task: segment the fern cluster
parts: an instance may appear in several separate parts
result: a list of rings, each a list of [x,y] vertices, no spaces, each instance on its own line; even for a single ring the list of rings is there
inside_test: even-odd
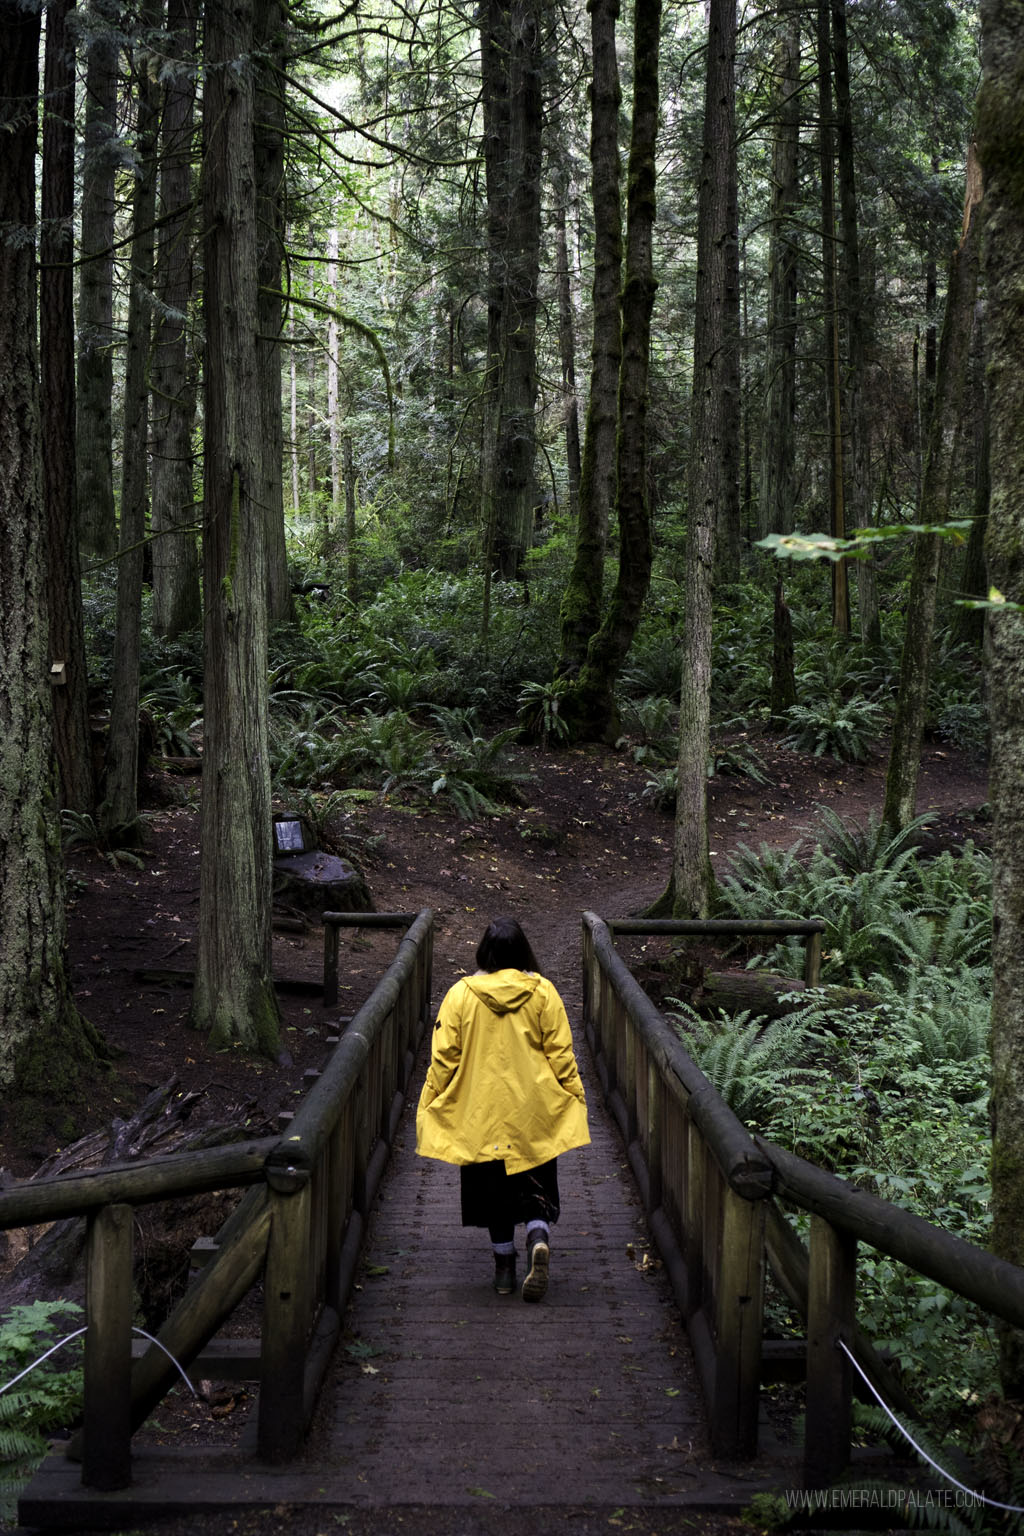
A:
[[[915,842],[928,818],[922,817],[893,838],[874,816],[862,827],[847,827],[831,810],[821,810],[821,838],[811,847],[800,841],[781,851],[764,845],[756,852],[744,844],[730,857],[718,892],[717,915],[743,918],[773,917],[802,919],[815,914],[824,920],[822,980],[865,987],[877,975],[900,981],[923,965],[951,969],[985,967],[989,962],[991,915],[991,861],[969,842],[958,855],[947,851],[934,860],[920,859]],[[787,941],[752,962],[799,974],[798,941]]]
[[[48,1358],[8,1390],[0,1392],[0,1518],[13,1518],[19,1491],[47,1452],[47,1435],[74,1422],[80,1410],[82,1394],[81,1340],[73,1340],[59,1353]],[[41,1356],[62,1336],[75,1331],[81,1308],[70,1301],[37,1301],[12,1307],[0,1320],[0,1388],[4,1387]]]

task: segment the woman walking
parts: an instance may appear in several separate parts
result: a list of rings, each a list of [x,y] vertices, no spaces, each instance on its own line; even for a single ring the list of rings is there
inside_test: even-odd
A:
[[[495,1258],[494,1290],[510,1295],[516,1287],[515,1225],[525,1222],[527,1267],[521,1295],[527,1302],[538,1302],[547,1291],[550,1256],[550,1229],[560,1214],[556,1156],[589,1142],[586,1105],[565,1008],[553,984],[542,976],[529,942],[517,920],[502,917],[490,923],[476,951],[477,973],[457,981],[444,998],[433,1034],[431,1059],[417,1112],[417,1153],[460,1166],[462,1225],[488,1228]]]

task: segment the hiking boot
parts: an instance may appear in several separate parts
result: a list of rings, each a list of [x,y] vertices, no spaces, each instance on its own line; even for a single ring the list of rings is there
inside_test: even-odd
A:
[[[529,1302],[537,1302],[545,1295],[548,1285],[548,1279],[550,1255],[549,1244],[545,1241],[539,1240],[528,1247],[529,1269],[522,1286],[522,1300]]]
[[[516,1286],[516,1255],[514,1253],[507,1255],[501,1254],[495,1255],[495,1271],[493,1284],[496,1292],[500,1295],[512,1294]]]

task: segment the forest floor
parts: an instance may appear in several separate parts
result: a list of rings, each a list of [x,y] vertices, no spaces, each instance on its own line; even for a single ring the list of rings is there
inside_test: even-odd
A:
[[[73,991],[80,1010],[105,1038],[112,1062],[79,1105],[58,1105],[36,1122],[6,1118],[0,1130],[0,1176],[29,1177],[70,1142],[131,1114],[152,1089],[176,1077],[175,1094],[191,1096],[189,1130],[204,1123],[243,1126],[247,1136],[268,1135],[303,1088],[303,1073],[322,1062],[329,1023],[316,990],[322,976],[322,928],[313,924],[303,932],[274,931],[274,960],[282,1017],[282,1058],[276,1063],[236,1051],[215,1053],[189,1024],[190,985],[199,911],[199,782],[157,774],[147,780],[148,843],[141,868],[125,862],[114,866],[92,847],[69,850],[69,948]],[[354,854],[364,870],[378,911],[433,909],[436,927],[434,968],[436,997],[472,964],[475,947],[490,917],[504,913],[520,918],[543,965],[571,1004],[579,989],[579,917],[587,909],[609,918],[641,914],[666,887],[674,822],[641,796],[649,772],[626,752],[584,746],[567,750],[512,749],[517,767],[531,774],[517,807],[473,821],[461,820],[441,802],[372,799],[355,807],[334,827],[341,852]],[[755,743],[772,782],[719,774],[709,783],[709,825],[713,860],[721,868],[738,845],[784,847],[816,838],[815,811],[829,806],[847,821],[864,823],[882,805],[887,745],[880,741],[867,763],[847,764],[790,751],[769,737]],[[922,757],[917,809],[934,817],[925,837],[931,848],[988,842],[986,763],[946,745],[928,744]],[[339,1003],[332,1016],[354,1012],[395,954],[395,933],[342,930]]]
[[[276,1063],[236,1051],[216,1052],[189,1026],[189,973],[196,947],[199,877],[198,782],[153,775],[148,781],[149,840],[142,867],[112,864],[93,848],[70,851],[69,945],[73,990],[80,1009],[104,1037],[112,1060],[81,1104],[53,1106],[51,1115],[0,1126],[0,1176],[20,1178],[102,1156],[102,1133],[77,1148],[78,1139],[130,1118],[154,1088],[169,1084],[168,1107],[188,1105],[187,1131],[229,1125],[249,1137],[270,1135],[304,1089],[303,1074],[325,1060],[329,1016],[316,990],[322,976],[322,928],[274,932],[274,962],[282,1014],[282,1056]],[[516,748],[517,766],[531,773],[520,804],[501,815],[463,822],[441,805],[392,799],[361,802],[337,827],[339,849],[357,855],[379,911],[433,909],[435,916],[434,1003],[461,972],[473,969],[473,951],[489,918],[503,913],[518,916],[578,1027],[580,994],[580,913],[588,909],[610,918],[642,913],[666,887],[674,823],[641,796],[649,773],[627,752],[589,747],[559,751]],[[864,823],[882,804],[886,759],[883,741],[865,764],[845,764],[793,752],[766,738],[755,743],[772,782],[718,775],[708,786],[713,859],[720,868],[738,845],[787,847],[800,837],[814,843],[816,808],[828,805],[846,820]],[[932,847],[988,843],[986,764],[945,745],[928,744],[922,760],[917,809],[935,817],[926,837]],[[192,1237],[214,1231],[209,1202],[198,1201],[161,1228],[155,1207],[141,1234],[140,1306],[147,1321],[157,1322],[186,1283]],[[340,957],[341,1002],[330,1018],[353,1013],[396,953],[396,933],[343,929]],[[25,1254],[39,1233],[0,1234],[0,1308],[41,1295],[76,1295],[65,1276],[48,1285]],[[637,939],[632,959],[644,961],[643,946]]]

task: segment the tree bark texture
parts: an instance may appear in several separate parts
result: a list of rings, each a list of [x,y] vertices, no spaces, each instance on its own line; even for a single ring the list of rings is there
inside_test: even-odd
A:
[[[566,226],[569,200],[569,179],[567,169],[559,167],[556,177],[556,208],[554,213],[559,323],[559,343],[564,409],[568,511],[574,527],[578,524],[581,465],[579,418],[579,402],[576,380],[576,346],[572,287]]]
[[[258,349],[258,288],[257,191],[254,160],[253,0],[210,0],[205,9],[205,58],[203,191],[205,360],[204,581],[205,684],[200,877],[200,934],[192,1018],[219,1045],[238,1040],[271,1056],[278,1046],[278,1010],[271,978],[272,841],[267,733],[267,627],[266,516],[259,494],[263,485],[263,420]]]
[[[184,61],[194,58],[197,26],[196,0],[168,0],[167,30],[181,65],[170,74],[165,87],[161,138],[159,212],[162,221],[158,239],[156,287],[160,301],[154,335],[153,365],[151,506],[153,593],[152,621],[154,632],[170,638],[199,627],[201,615],[192,438],[196,404],[196,361],[191,343],[190,319],[193,279],[192,147],[195,111],[195,81]]]
[[[117,544],[112,445],[113,347],[116,342],[113,321],[113,252],[115,208],[115,171],[121,155],[116,118],[119,8],[115,0],[94,0],[90,8],[90,37],[87,65],[81,207],[81,257],[78,336],[76,445],[79,530],[83,548],[104,559],[114,555]]]
[[[487,559],[502,579],[514,579],[519,573],[531,529],[534,482],[536,375],[536,332],[541,224],[542,98],[541,94],[542,20],[538,0],[487,0],[482,31],[485,161],[487,183],[489,288],[488,358],[482,495]]]
[[[883,820],[894,833],[909,824],[916,812],[916,791],[926,710],[942,544],[939,535],[919,535],[915,542],[898,689],[887,772]],[[977,218],[973,220],[950,264],[946,302],[922,490],[921,521],[938,524],[947,520],[951,510],[956,441],[963,403],[968,388],[970,344],[979,266]]]
[[[858,527],[868,524],[871,504],[870,447],[863,405],[867,361],[865,341],[866,318],[863,303],[846,8],[846,0],[831,0],[831,34],[836,110],[836,143],[839,196],[840,251],[838,305],[845,319],[846,355],[843,421],[845,425],[844,462],[850,469],[846,494],[847,526]]]
[[[280,0],[257,0],[254,17],[256,54],[255,155],[259,281],[259,323],[258,354],[264,441],[263,480],[260,498],[265,509],[269,624],[273,625],[289,616],[292,605],[284,519],[281,336],[284,324],[281,275],[285,228],[284,205],[285,179],[284,134],[284,14]]]
[[[148,409],[157,162],[158,86],[150,77],[148,51],[135,45],[136,142],[125,372],[122,468],[116,618],[110,717],[105,762],[103,817],[105,828],[121,842],[138,840],[139,671],[142,624],[143,559],[147,517]],[[161,14],[159,5],[147,0],[139,17],[142,28],[155,27]]]
[[[830,531],[835,538],[844,538],[846,530],[845,487],[839,298],[839,283],[835,201],[835,128],[833,114],[831,26],[830,0],[818,0],[816,38],[818,67],[819,141],[822,217],[823,316],[824,391],[828,405]],[[846,561],[831,562],[833,628],[838,634],[850,633],[848,573]]]
[[[716,560],[716,534],[722,527],[720,508],[736,460],[728,442],[736,421],[730,398],[734,378],[727,357],[732,344],[729,293],[733,265],[728,248],[735,245],[734,194],[736,172],[734,67],[736,27],[735,0],[711,0],[702,166],[698,205],[697,285],[685,589],[685,611],[671,901],[672,916],[705,916],[713,887],[708,840],[706,790],[710,737],[712,585]]]
[[[991,484],[987,542],[990,581],[1012,602],[1024,604],[1024,416],[1024,312],[1019,297],[1024,260],[1024,3],[1020,0],[983,0],[981,7],[983,82],[978,104],[978,150],[984,173],[986,313],[986,353],[988,361]],[[993,1249],[999,1256],[1024,1265],[1024,613],[1003,610],[988,614],[989,690],[992,737],[991,784],[994,871],[993,918],[992,1092],[991,1096]],[[1024,1333],[1007,1329],[1002,1332],[1000,1367],[1004,1393],[1020,1401],[1024,1396]]]
[[[53,764],[45,570],[46,541],[36,320],[35,181],[40,13],[11,0],[0,0],[0,207],[4,212],[0,231],[0,463],[0,1096],[70,1096],[78,1068],[93,1055],[71,997],[67,974],[62,854]]]
[[[799,195],[798,172],[800,61],[800,19],[795,10],[787,21],[776,53],[774,98],[777,117],[773,147],[768,310],[762,474],[759,534],[791,532],[793,525],[795,486],[795,430],[798,252],[794,221]]]
[[[617,406],[616,509],[619,532],[619,562],[616,582],[603,621],[589,643],[586,659],[565,709],[577,734],[589,739],[613,739],[618,730],[614,688],[640,619],[649,587],[653,554],[647,482],[647,443],[651,322],[657,285],[653,270],[652,243],[656,209],[656,152],[659,106],[660,0],[637,0],[634,11],[634,93],[628,177],[625,266],[622,300],[622,349]]]
[[[989,417],[985,371],[984,304],[978,301],[975,308],[970,367],[972,402],[974,470],[973,522],[964,553],[959,582],[961,597],[985,599],[989,586],[985,552],[985,546],[990,490],[989,449]],[[959,606],[953,614],[952,627],[955,640],[976,647],[980,652],[984,639],[985,614],[983,610]]]
[[[618,124],[621,96],[616,49],[616,25],[619,14],[618,0],[592,0],[588,7],[591,20],[592,63],[590,152],[593,194],[594,240],[593,310],[590,389],[586,413],[574,558],[561,603],[560,673],[576,675],[583,663],[588,644],[600,625],[604,566],[611,506],[614,502],[618,383],[622,348],[620,298],[623,253]]]
[[[49,451],[42,455],[47,538],[47,599],[51,663],[63,662],[63,681],[52,689],[54,739],[59,772],[61,804],[80,813],[92,813],[95,807],[95,782],[88,714],[88,683],[83,620],[75,471],[75,394],[74,253],[75,87],[74,50],[67,23],[74,0],[59,0],[46,10],[46,29],[40,255],[40,332],[42,432]]]
[[[691,453],[698,478],[690,483],[698,494],[714,500],[716,523],[715,565],[718,578],[725,583],[739,581],[741,552],[739,485],[740,457],[740,310],[735,93],[736,5],[710,4],[701,176],[698,198],[697,292],[695,305],[694,400],[697,409]]]

